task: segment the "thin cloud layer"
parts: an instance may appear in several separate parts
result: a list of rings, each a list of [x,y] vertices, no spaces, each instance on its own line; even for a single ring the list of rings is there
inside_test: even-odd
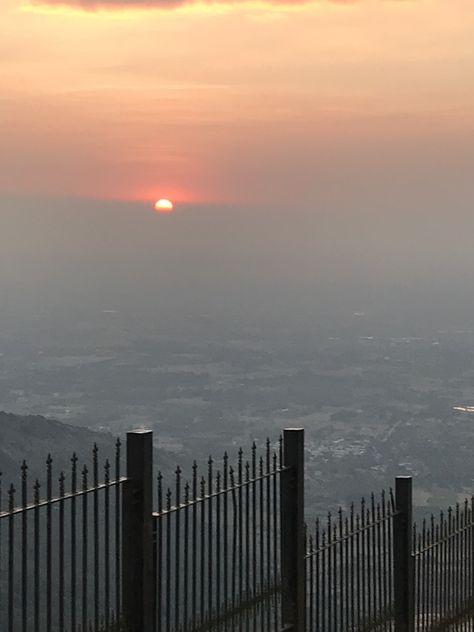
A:
[[[30,0],[30,5],[38,6],[63,7],[71,7],[88,11],[131,9],[171,9],[199,4],[214,5],[234,5],[255,2],[270,5],[289,6],[309,4],[322,1],[334,4],[346,5],[353,4],[360,0]]]

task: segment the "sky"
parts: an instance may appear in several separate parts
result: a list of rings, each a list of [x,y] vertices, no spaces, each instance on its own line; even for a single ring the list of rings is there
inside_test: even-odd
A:
[[[322,308],[328,319],[376,309],[381,324],[395,323],[402,331],[436,320],[434,327],[474,328],[473,180],[474,148],[474,3],[470,0],[318,0],[296,1],[86,0],[0,0],[0,319],[18,323],[20,318],[53,312],[65,327],[74,326],[80,314],[101,314],[103,309],[127,310],[129,326],[139,327],[138,309],[151,324],[164,309],[171,324],[191,315],[224,314],[219,322],[232,322],[245,312],[250,319],[261,313],[284,322],[317,322]],[[169,216],[157,216],[152,207],[158,198],[171,198],[177,210]]]
[[[471,0],[319,0],[304,2],[266,1],[193,2],[181,0],[1,0],[0,11],[0,195],[154,201],[162,196],[187,204],[233,204],[318,209],[338,200],[358,199],[358,205],[406,196],[427,207],[433,200],[471,204],[470,182],[474,155],[474,43],[474,6]]]

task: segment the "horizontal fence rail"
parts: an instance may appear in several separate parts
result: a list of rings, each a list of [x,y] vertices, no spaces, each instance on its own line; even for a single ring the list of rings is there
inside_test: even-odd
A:
[[[157,612],[156,630],[160,632],[220,630],[279,631],[280,570],[279,505],[279,476],[285,469],[282,463],[282,439],[274,447],[268,439],[263,454],[259,455],[254,442],[249,458],[245,459],[241,448],[238,453],[237,462],[232,466],[226,453],[218,466],[210,457],[203,475],[194,463],[189,481],[184,480],[181,469],[176,469],[174,487],[164,489],[162,475],[157,476],[157,510],[154,514],[154,537],[157,584],[156,589]]]
[[[307,528],[306,549],[306,580],[307,602],[306,631],[317,630],[323,632],[386,630],[392,630],[393,593],[392,525],[395,512],[393,494],[383,492],[378,500],[373,494],[368,504],[363,498],[357,511],[353,504],[347,514],[340,509],[336,518],[329,513],[325,521],[317,520],[313,528]]]
[[[116,629],[118,616],[121,611],[120,590],[121,487],[125,480],[121,475],[121,445],[117,440],[113,463],[106,459],[101,465],[97,445],[93,450],[90,469],[85,465],[79,469],[77,455],[73,454],[68,475],[63,471],[55,473],[53,459],[49,455],[46,461],[44,483],[30,479],[26,461],[21,467],[20,490],[11,485],[3,493],[0,486],[0,611],[1,629],[10,632],[77,632],[88,630],[96,632]]]
[[[474,498],[472,497],[442,513],[436,518],[432,515],[429,521],[424,520],[420,527],[415,524],[413,530],[413,552],[415,563],[415,617],[416,629],[422,632],[441,630],[472,631],[474,610],[473,592],[474,580]]]

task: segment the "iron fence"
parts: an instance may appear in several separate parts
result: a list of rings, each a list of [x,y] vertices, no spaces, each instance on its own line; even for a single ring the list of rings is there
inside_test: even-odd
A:
[[[424,520],[419,528],[415,523],[413,531],[413,546],[415,570],[415,619],[417,631],[424,632],[447,629],[459,631],[473,630],[474,604],[473,600],[474,574],[474,497],[440,514],[436,519],[433,515],[428,521]]]
[[[412,521],[412,478],[397,477],[394,494],[390,491],[306,526],[304,520],[304,434],[302,429],[287,429],[275,444],[268,440],[261,450],[253,444],[247,456],[240,449],[233,463],[227,454],[218,463],[210,457],[202,472],[195,462],[187,478],[178,467],[171,486],[167,486],[161,473],[153,477],[153,433],[141,430],[127,434],[126,473],[118,440],[111,460],[101,458],[95,445],[89,466],[80,467],[74,454],[68,472],[59,471],[48,456],[42,483],[32,477],[25,462],[21,468],[20,485],[2,491],[0,478],[0,627],[9,632],[111,632],[119,629],[129,632],[351,632],[472,630],[474,607],[474,498],[418,525]]]
[[[324,522],[317,520],[313,529],[308,529],[306,555],[307,612],[305,629],[333,632],[348,630],[391,630],[393,614],[393,573],[392,538],[395,507],[393,495],[382,493],[378,501],[372,493],[369,504],[363,498],[357,511],[353,504],[347,514],[340,509],[336,518],[329,514]]]
[[[2,628],[10,632],[69,631],[112,629],[121,610],[121,555],[121,487],[126,479],[121,476],[121,446],[119,440],[116,445],[114,463],[106,459],[101,465],[97,445],[93,449],[91,470],[85,465],[80,469],[76,454],[72,455],[69,476],[62,470],[55,475],[51,455],[46,459],[43,485],[38,479],[30,480],[27,462],[22,462],[20,488],[16,490],[12,483],[2,497],[0,486],[0,613]]]
[[[239,450],[236,465],[230,465],[229,458],[225,453],[219,468],[210,457],[204,474],[200,474],[197,464],[193,465],[189,481],[184,481],[180,467],[176,471],[174,488],[163,489],[161,473],[158,477],[157,510],[154,514],[155,556],[157,583],[157,631],[251,630],[266,632],[278,630],[280,625],[279,606],[280,594],[279,477],[284,469],[282,462],[282,439],[273,447],[268,439],[263,455],[258,453],[254,442],[249,458],[244,460],[243,449]]]

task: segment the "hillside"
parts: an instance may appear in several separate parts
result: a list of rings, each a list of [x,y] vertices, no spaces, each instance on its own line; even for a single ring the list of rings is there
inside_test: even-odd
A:
[[[116,437],[109,433],[93,431],[83,427],[73,426],[37,415],[21,416],[0,411],[0,469],[2,476],[4,493],[3,498],[3,510],[5,506],[5,491],[12,481],[19,492],[21,465],[24,459],[28,463],[29,493],[30,500],[32,484],[37,477],[42,484],[46,477],[46,461],[50,453],[53,460],[53,489],[57,488],[57,481],[61,471],[65,471],[67,488],[70,480],[71,458],[74,452],[77,454],[79,472],[85,463],[89,471],[89,478],[92,474],[92,451],[95,443],[99,451],[99,478],[103,478],[103,466],[107,457],[114,465]],[[122,447],[122,474],[125,474],[125,445]],[[81,479],[78,475],[78,485]]]

